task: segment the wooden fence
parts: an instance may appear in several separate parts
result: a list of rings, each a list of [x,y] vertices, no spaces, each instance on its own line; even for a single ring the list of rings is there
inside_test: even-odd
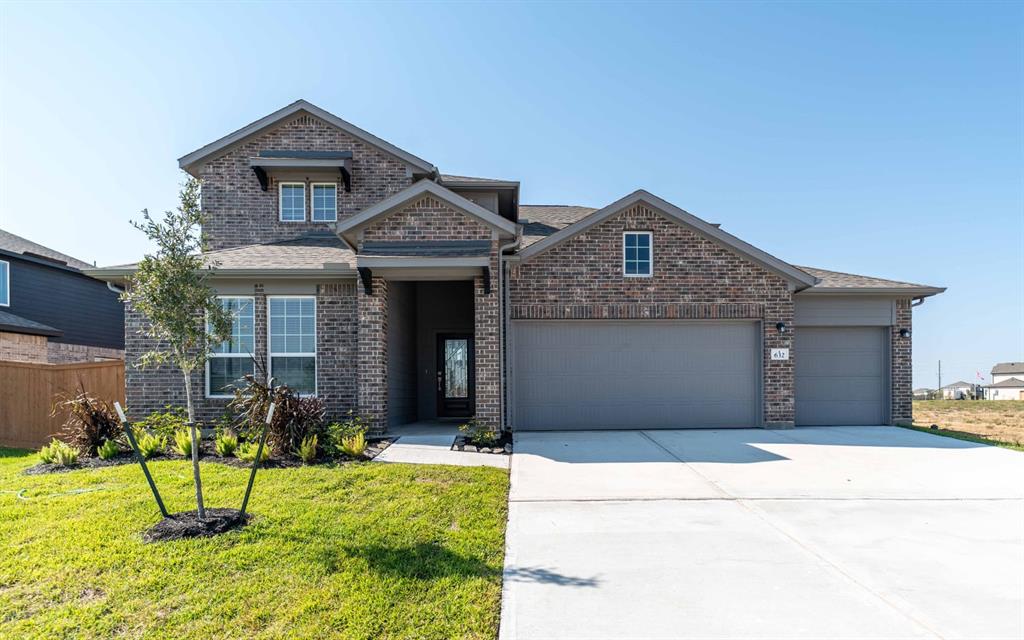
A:
[[[25,448],[37,448],[47,443],[61,428],[65,415],[50,415],[56,395],[63,393],[75,393],[82,387],[93,396],[110,402],[119,401],[124,405],[125,374],[123,361],[108,361],[65,364],[41,364],[20,362],[0,361],[0,445]]]

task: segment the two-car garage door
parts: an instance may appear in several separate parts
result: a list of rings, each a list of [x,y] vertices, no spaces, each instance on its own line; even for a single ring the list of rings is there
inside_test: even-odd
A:
[[[759,425],[760,369],[759,324],[754,322],[590,321],[517,321],[513,323],[514,426],[518,429],[631,429],[650,428],[751,427]]]

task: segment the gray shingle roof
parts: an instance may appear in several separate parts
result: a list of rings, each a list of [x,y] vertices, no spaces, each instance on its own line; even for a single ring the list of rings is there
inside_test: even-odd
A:
[[[262,244],[249,245],[205,253],[206,263],[218,269],[249,269],[295,270],[324,269],[326,264],[340,264],[355,269],[355,256],[335,234],[312,234],[292,239]]]
[[[62,331],[44,324],[27,319],[5,311],[0,310],[0,330],[15,333],[49,336],[59,336],[63,334]]]
[[[447,174],[441,174],[439,177],[441,183],[444,185],[455,183],[464,185],[477,184],[484,186],[488,184],[497,184],[501,185],[514,184],[518,184],[517,181],[500,179],[467,176],[463,176]]]
[[[1007,362],[1005,363],[999,363],[994,366],[991,371],[992,374],[1018,374],[1016,373],[1024,374],[1024,362]]]
[[[1013,388],[1024,387],[1024,380],[1014,377],[1000,382],[987,385],[988,388]]]
[[[459,257],[475,257],[486,256],[490,254],[491,244],[489,240],[471,241],[438,241],[416,242],[397,241],[385,242],[363,242],[360,255],[394,257],[398,256]]]
[[[861,289],[906,289],[911,290],[936,289],[925,285],[897,281],[868,276],[831,271],[817,268],[793,265],[799,269],[820,279],[820,282],[810,289],[848,289],[852,290]]]
[[[11,233],[0,229],[0,249],[19,254],[27,254],[52,260],[75,269],[93,268],[90,264],[54,250]]]
[[[972,383],[963,381],[959,381],[942,386],[941,389],[951,389],[967,387],[971,387],[976,386]]]
[[[521,247],[524,248],[578,221],[595,212],[597,208],[569,205],[519,205],[519,221],[523,226],[523,235]]]

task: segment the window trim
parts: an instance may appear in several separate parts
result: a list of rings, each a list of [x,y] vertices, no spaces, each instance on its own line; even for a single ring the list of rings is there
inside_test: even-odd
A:
[[[623,232],[622,239],[622,271],[623,277],[630,278],[646,278],[653,277],[654,267],[654,254],[653,231],[628,230]],[[648,272],[631,274],[627,273],[626,264],[626,237],[629,235],[646,235],[649,239],[649,268]]]
[[[205,375],[204,392],[207,399],[229,399],[235,396],[232,394],[212,394],[210,387],[210,361],[214,358],[240,358],[244,355],[233,353],[214,353],[209,353],[204,367],[205,371]],[[237,295],[218,295],[216,299],[241,299],[248,300],[252,303],[253,315],[253,351],[248,353],[249,358],[254,360],[257,334],[255,321],[256,319],[256,311],[255,296]],[[208,325],[208,313],[204,322]]]
[[[314,357],[314,392],[298,393],[301,397],[318,395],[319,374],[318,341],[317,316],[318,308],[317,295],[299,294],[266,295],[266,328],[267,372],[268,380],[273,379],[272,360],[275,355],[279,357]],[[313,335],[314,353],[307,353],[273,352],[271,347],[272,343],[271,334],[271,302],[275,299],[311,299],[313,303]]]
[[[302,223],[306,222],[306,209],[307,191],[305,182],[289,181],[278,183],[279,189],[279,199],[278,203],[279,215],[279,221],[286,223]],[[287,220],[283,218],[283,191],[285,186],[299,186],[303,189],[302,202],[302,218],[298,220]]]
[[[338,184],[335,182],[312,182],[310,185],[310,221],[318,223],[329,223],[338,221]],[[314,196],[316,187],[332,187],[334,190],[334,205],[333,218],[320,220],[315,218]]]
[[[0,264],[5,265],[4,274],[4,290],[6,291],[7,297],[6,301],[0,303],[0,307],[9,307],[10,305],[11,294],[10,279],[10,262],[5,260],[0,260]]]

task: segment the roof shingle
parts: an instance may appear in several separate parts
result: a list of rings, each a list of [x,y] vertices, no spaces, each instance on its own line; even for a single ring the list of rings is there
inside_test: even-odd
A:
[[[77,270],[92,268],[92,265],[24,238],[0,229],[0,249],[14,253],[40,257],[57,262],[61,266],[67,266]]]

